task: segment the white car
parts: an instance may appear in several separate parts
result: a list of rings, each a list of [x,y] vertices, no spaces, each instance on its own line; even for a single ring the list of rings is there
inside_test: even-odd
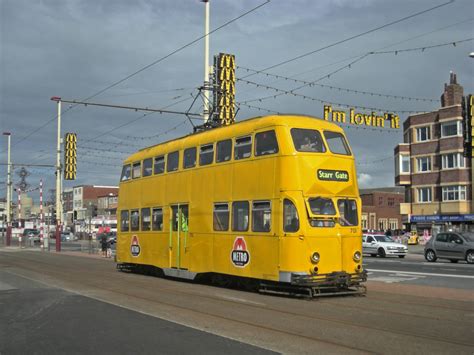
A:
[[[388,256],[397,256],[400,258],[404,258],[407,253],[407,246],[400,243],[395,242],[391,237],[380,234],[373,235],[369,234],[367,235],[363,235],[363,253],[368,254],[374,257],[378,255],[382,258]]]

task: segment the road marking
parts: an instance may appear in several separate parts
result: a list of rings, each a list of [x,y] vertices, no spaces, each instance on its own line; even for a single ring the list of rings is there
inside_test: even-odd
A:
[[[369,269],[367,270],[372,272],[391,273],[400,273],[408,275],[416,275],[429,276],[444,277],[461,278],[474,279],[474,276],[464,275],[443,274],[435,273],[430,273],[414,272],[395,270],[385,270],[373,269]]]
[[[231,301],[238,302],[246,304],[249,304],[261,306],[265,306],[265,304],[248,300],[235,297],[220,295],[215,295],[219,298],[220,298]]]

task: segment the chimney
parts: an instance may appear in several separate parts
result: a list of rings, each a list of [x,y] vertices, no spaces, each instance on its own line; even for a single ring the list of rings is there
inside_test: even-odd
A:
[[[445,83],[444,92],[441,96],[441,101],[442,107],[451,106],[461,104],[463,95],[463,87],[457,83],[457,79],[456,74],[452,71],[450,71],[450,81],[449,85]]]

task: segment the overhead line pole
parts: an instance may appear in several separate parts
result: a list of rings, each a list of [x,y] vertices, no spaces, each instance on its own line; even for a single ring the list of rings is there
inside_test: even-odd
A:
[[[80,104],[87,106],[93,106],[106,107],[124,109],[132,110],[137,111],[156,112],[161,113],[178,114],[200,118],[203,116],[197,113],[190,113],[178,111],[164,110],[160,109],[156,109],[145,107],[138,107],[119,105],[108,104],[88,102],[85,101],[71,100],[60,99],[60,101],[65,103]],[[52,100],[55,101],[57,100]]]
[[[204,123],[207,123],[209,119],[209,91],[208,93],[209,85],[209,10],[210,6],[209,5],[209,0],[202,0],[205,4],[205,22],[204,45],[204,86],[203,97],[204,101],[203,110],[203,115],[202,115]]]
[[[56,172],[56,251],[59,252],[61,248],[60,243],[60,231],[62,223],[62,215],[61,192],[61,177],[62,173],[61,164],[61,101],[62,101],[60,97],[52,97],[51,100],[57,102],[57,110],[58,108],[57,119],[58,124],[57,127],[57,149]]]

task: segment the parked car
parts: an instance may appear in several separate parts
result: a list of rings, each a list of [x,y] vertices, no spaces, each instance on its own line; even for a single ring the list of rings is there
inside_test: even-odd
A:
[[[40,234],[39,230],[35,229],[25,228],[22,235],[23,237],[28,239],[29,241],[33,241],[34,243],[38,243],[40,242],[40,238],[39,234]]]
[[[474,233],[466,232],[441,232],[436,235],[436,237],[430,239],[425,246],[424,251],[425,259],[430,262],[435,262],[438,258],[443,259],[447,259],[454,263],[458,262],[460,260],[465,260],[470,264],[474,264]]]
[[[369,254],[375,258],[378,254],[380,257],[393,256],[397,256],[400,258],[404,258],[407,253],[407,246],[400,243],[396,242],[389,236],[381,234],[364,234],[363,237],[363,253]]]

